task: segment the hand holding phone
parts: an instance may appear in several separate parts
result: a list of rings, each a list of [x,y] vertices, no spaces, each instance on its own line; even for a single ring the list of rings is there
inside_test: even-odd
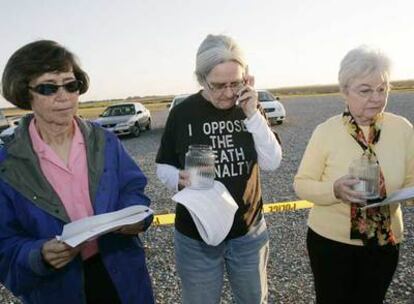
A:
[[[245,99],[242,95],[249,90],[249,87],[253,89],[255,80],[254,81],[254,76],[250,75],[249,72],[249,68],[247,64],[243,75],[243,80],[245,85],[237,92],[236,101],[236,106],[239,106],[241,102],[245,101]]]
[[[246,68],[246,73],[244,76],[244,80],[245,84],[237,93],[236,105],[241,107],[247,118],[249,118],[255,114],[257,110],[258,96],[256,91],[253,86],[254,84],[254,77],[248,74],[247,67]]]

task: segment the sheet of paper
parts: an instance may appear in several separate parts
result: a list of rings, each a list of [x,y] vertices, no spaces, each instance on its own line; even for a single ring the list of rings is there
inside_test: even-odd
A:
[[[186,207],[190,214],[202,239],[209,245],[216,246],[223,241],[229,232],[233,223],[235,214],[238,208],[238,206],[231,195],[223,184],[215,180],[213,188],[202,190],[198,190],[186,188],[175,194],[172,199]]]
[[[74,247],[88,240],[90,240],[121,227],[121,226],[133,224],[143,221],[147,217],[154,213],[149,207],[138,205],[134,205],[117,211],[98,215],[85,218],[66,224],[63,229],[62,235],[57,237],[57,238],[70,246]]]
[[[382,206],[401,202],[414,199],[414,187],[410,187],[408,188],[404,188],[400,190],[394,192],[389,195],[384,201],[377,203],[368,205],[361,208],[361,210],[364,210],[370,208]]]

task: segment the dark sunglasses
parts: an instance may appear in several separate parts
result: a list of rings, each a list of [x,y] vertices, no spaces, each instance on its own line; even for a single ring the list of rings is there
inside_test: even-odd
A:
[[[56,93],[60,87],[64,88],[65,91],[69,93],[74,93],[80,90],[82,83],[83,82],[79,80],[75,80],[61,85],[52,84],[48,83],[43,84],[39,84],[34,87],[29,87],[29,89],[41,95],[48,96],[50,96]]]

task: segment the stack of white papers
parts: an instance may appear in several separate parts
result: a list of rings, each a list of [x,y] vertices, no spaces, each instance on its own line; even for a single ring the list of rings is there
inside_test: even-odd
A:
[[[405,188],[394,192],[389,195],[386,199],[381,202],[368,205],[361,208],[361,210],[364,210],[370,208],[376,207],[398,203],[405,201],[414,199],[414,187],[408,187],[410,188]]]
[[[142,221],[153,213],[153,210],[146,206],[138,205],[134,205],[117,211],[93,216],[80,219],[65,225],[61,236],[57,236],[57,239],[62,241],[72,247],[74,247],[82,243],[96,238],[99,236],[118,229],[123,226],[137,223]]]

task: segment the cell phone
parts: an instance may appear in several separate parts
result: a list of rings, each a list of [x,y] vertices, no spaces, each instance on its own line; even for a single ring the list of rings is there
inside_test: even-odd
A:
[[[241,96],[245,91],[246,90],[242,89],[237,93],[236,104],[235,102],[236,106],[239,106],[240,105],[240,101],[239,100]],[[246,82],[247,77],[249,74],[249,68],[247,64],[245,67],[245,69],[243,77]],[[246,83],[247,85],[247,82]]]
[[[236,103],[235,102],[236,106],[238,106],[240,105],[240,97],[244,94],[242,93],[246,92],[246,88],[245,90],[244,88],[240,90],[237,94]]]
[[[238,106],[240,105],[240,101],[239,100],[241,96],[241,92],[244,90],[241,90],[237,93],[236,98],[235,105]]]

